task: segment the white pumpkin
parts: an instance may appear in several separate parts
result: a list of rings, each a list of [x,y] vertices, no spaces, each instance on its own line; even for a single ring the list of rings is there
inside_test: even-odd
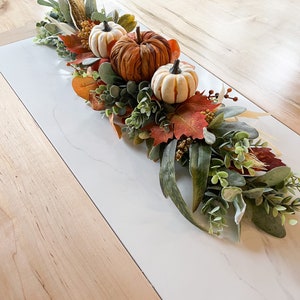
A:
[[[165,102],[171,104],[177,103],[181,103],[194,95],[197,89],[198,83],[198,77],[195,71],[193,66],[187,63],[180,62],[177,58],[173,64],[164,65],[158,68],[154,74],[151,81],[151,87],[157,99]]]
[[[94,55],[98,57],[104,58],[108,58],[112,47],[123,35],[127,34],[127,31],[120,25],[111,21],[107,22],[108,21],[104,21],[99,24],[93,27],[89,36],[89,46]]]

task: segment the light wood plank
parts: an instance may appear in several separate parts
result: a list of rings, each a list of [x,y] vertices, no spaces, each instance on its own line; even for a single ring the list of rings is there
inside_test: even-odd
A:
[[[192,58],[199,64],[221,79],[299,134],[300,130],[300,37],[300,2],[291,0],[283,1],[279,0],[229,1],[217,0],[213,1],[177,0],[154,0],[142,2],[138,0],[118,1],[127,10],[133,13],[140,21],[153,30],[178,40],[184,53]],[[201,77],[199,86],[201,89]]]
[[[2,3],[2,5],[0,1],[0,46],[20,40],[31,37],[35,35],[35,25],[37,21],[44,19],[46,11],[49,11],[49,8],[38,5],[36,0],[31,0],[14,1],[6,0],[0,0]]]
[[[0,80],[0,133],[0,237],[1,241],[0,254],[1,263],[0,274],[0,299],[139,299],[158,299],[159,297],[105,221],[82,188],[8,85],[1,75]]]

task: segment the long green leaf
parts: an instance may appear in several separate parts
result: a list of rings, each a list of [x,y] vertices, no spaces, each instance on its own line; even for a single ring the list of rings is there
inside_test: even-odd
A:
[[[280,238],[282,238],[286,236],[286,231],[284,227],[281,223],[281,219],[280,216],[274,217],[273,217],[272,213],[268,214],[265,209],[262,205],[259,206],[253,205],[253,211],[252,220],[255,225],[264,231],[273,236]]]
[[[94,12],[97,12],[97,5],[96,0],[86,0],[85,5],[85,9],[86,15],[88,18],[92,18],[91,17]]]
[[[177,185],[175,175],[175,155],[177,143],[177,140],[172,140],[165,148],[162,155],[159,175],[161,188],[163,193],[166,198],[169,197],[173,202],[184,217],[200,229],[207,232],[207,230],[194,218],[192,213],[185,202]]]
[[[47,0],[37,0],[37,2],[39,5],[52,7],[53,8],[58,8],[59,6],[57,1],[51,0],[45,1]]]
[[[72,24],[73,23],[70,12],[70,8],[69,4],[67,0],[58,0],[60,10],[63,15],[65,19],[68,24]]]
[[[194,213],[199,206],[203,198],[207,185],[207,180],[209,172],[211,155],[212,151],[210,146],[205,144],[199,143],[195,143],[190,146],[190,155],[189,170],[192,178],[193,186],[193,205],[192,209]]]
[[[274,186],[280,183],[286,179],[290,174],[291,173],[291,169],[289,167],[285,166],[280,166],[272,169],[263,175],[262,175],[258,177],[253,181],[256,183],[263,183],[267,185],[269,187]]]
[[[248,133],[250,139],[254,139],[258,137],[259,135],[258,131],[253,127],[244,122],[236,121],[238,122],[228,122],[224,121],[218,128],[212,128],[211,130],[217,137],[221,137],[227,133],[231,131],[244,131]]]

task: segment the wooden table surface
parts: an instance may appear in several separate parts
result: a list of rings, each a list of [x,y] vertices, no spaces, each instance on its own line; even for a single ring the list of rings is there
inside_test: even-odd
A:
[[[0,130],[0,234],[1,238],[0,257],[0,299],[159,299],[158,295],[106,222],[102,216],[21,103],[1,74],[0,81]],[[244,1],[242,6],[236,1],[173,1],[169,0],[133,1],[119,1],[120,6],[136,15],[137,19],[155,31],[178,40],[184,53],[299,134],[300,130],[300,40],[299,3],[291,0],[285,1]],[[35,32],[35,22],[43,18],[46,9],[31,1],[1,1],[0,2],[0,46],[32,36]]]

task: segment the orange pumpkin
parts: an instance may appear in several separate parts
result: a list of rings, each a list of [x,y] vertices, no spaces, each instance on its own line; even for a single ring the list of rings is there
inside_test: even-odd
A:
[[[140,82],[145,80],[150,81],[155,71],[161,66],[170,62],[172,57],[172,52],[168,41],[160,35],[152,31],[146,31],[140,32],[140,28],[138,26],[135,34],[128,34],[121,37],[112,48],[110,58],[113,70],[125,80],[130,81]]]

